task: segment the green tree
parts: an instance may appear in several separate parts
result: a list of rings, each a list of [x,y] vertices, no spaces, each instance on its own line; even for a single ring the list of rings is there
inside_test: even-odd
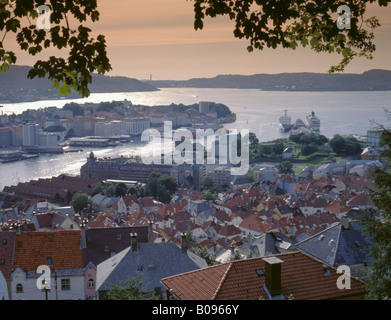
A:
[[[111,289],[106,292],[106,295],[109,300],[158,300],[159,296],[154,292],[149,292],[142,289],[142,285],[143,283],[141,279],[141,274],[136,278],[129,279],[123,281],[116,284],[111,284]]]
[[[109,185],[104,188],[103,194],[107,197],[111,198],[116,196],[116,189],[114,185]]]
[[[233,251],[233,253],[231,252],[230,258],[227,260],[230,261],[241,260],[243,258],[239,250],[237,250],[237,249]]]
[[[278,170],[280,174],[292,174],[294,173],[293,168],[293,166],[291,162],[289,161],[282,161],[278,166]]]
[[[214,193],[210,192],[207,192],[203,194],[202,197],[204,199],[210,201],[214,201],[218,198],[217,197]]]
[[[256,49],[261,50],[266,47],[275,49],[279,47],[295,50],[298,46],[307,47],[318,53],[337,53],[343,57],[337,66],[331,66],[328,72],[344,71],[345,67],[356,57],[364,57],[371,59],[376,48],[374,41],[374,30],[381,25],[376,17],[366,17],[367,7],[370,3],[376,2],[380,7],[387,6],[390,1],[386,0],[374,1],[370,0],[341,2],[339,0],[321,1],[304,0],[298,1],[259,1],[255,0],[237,1],[194,0],[194,26],[197,31],[204,28],[204,20],[208,17],[227,16],[234,24],[234,36],[239,39],[248,39],[250,43],[247,48],[250,52]],[[338,28],[335,15],[340,4],[346,4],[350,10],[350,28],[342,30]]]
[[[128,188],[125,183],[121,182],[115,185],[115,195],[116,197],[120,197],[126,195],[128,190]]]
[[[254,172],[254,171],[249,170],[243,177],[247,179],[252,183],[254,183],[256,180],[256,176]]]
[[[362,151],[362,149],[360,144],[355,137],[343,137],[337,134],[330,140],[330,142],[329,143],[334,152],[338,154],[339,155],[346,155],[351,156],[360,154]]]
[[[310,143],[312,144],[307,144],[302,146],[301,150],[301,154],[304,156],[307,156],[312,154],[318,151],[318,148],[316,144],[314,143]]]
[[[210,266],[217,264],[216,257],[214,253],[209,252],[209,251],[206,247],[198,245],[198,246],[191,248],[190,251],[197,255],[205,260],[209,267]]]
[[[362,218],[363,232],[371,238],[372,244],[368,249],[371,257],[371,262],[369,266],[366,281],[368,291],[366,298],[373,300],[391,300],[391,174],[389,170],[391,162],[391,130],[384,130],[382,137],[384,144],[384,156],[387,160],[385,169],[378,167],[372,170],[371,176],[373,183],[373,187],[369,190],[369,194],[374,205],[380,212],[380,217],[370,216],[365,216]]]
[[[162,202],[169,202],[176,191],[178,186],[175,179],[167,175],[162,174],[158,172],[152,172],[149,176],[146,182],[146,187],[150,195],[155,198]]]
[[[249,135],[249,141],[251,146],[257,146],[259,142],[259,141],[255,133],[250,132]]]
[[[62,110],[68,110],[73,112],[73,116],[83,116],[84,114],[84,107],[77,103],[72,102],[65,104],[62,108]]]
[[[111,66],[107,57],[105,36],[99,34],[96,39],[90,37],[91,30],[82,24],[88,20],[94,22],[98,21],[100,14],[97,8],[97,0],[81,1],[76,0],[58,1],[50,0],[50,29],[38,28],[38,7],[46,3],[42,0],[22,1],[14,0],[0,1],[0,32],[2,36],[0,42],[0,72],[7,71],[10,65],[17,63],[17,57],[14,51],[6,50],[4,46],[6,38],[13,37],[21,50],[26,52],[30,55],[34,56],[50,47],[61,50],[63,57],[66,49],[68,53],[67,58],[51,56],[45,61],[38,59],[28,73],[28,78],[48,78],[52,83],[54,88],[58,88],[60,94],[66,96],[73,90],[86,98],[90,93],[88,86],[92,81],[92,72],[103,74],[111,70]]]
[[[88,207],[88,205],[92,204],[91,198],[88,194],[84,193],[78,193],[74,194],[70,203],[71,207],[72,205],[73,207],[76,212],[80,212]]]
[[[284,145],[282,141],[279,141],[274,144],[272,150],[273,148],[273,153],[278,156],[282,155],[282,154],[284,150]]]
[[[102,183],[99,183],[95,185],[94,186],[92,193],[92,197],[93,196],[100,193],[103,194],[104,194],[105,188]]]
[[[215,183],[214,178],[211,176],[206,176],[202,178],[201,183],[201,189],[204,190],[209,190],[214,187]]]
[[[127,191],[128,194],[135,195],[138,197],[140,196],[140,193],[138,188],[134,186],[130,187],[129,188]]]

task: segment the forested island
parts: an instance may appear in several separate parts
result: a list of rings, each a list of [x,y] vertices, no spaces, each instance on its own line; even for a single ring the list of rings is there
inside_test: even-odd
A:
[[[391,90],[391,71],[378,69],[364,72],[362,74],[344,73],[336,73],[332,74],[324,73],[291,73],[269,74],[239,75],[221,75],[211,78],[196,78],[180,81],[167,80],[153,81],[147,80],[143,82],[161,88],[177,87],[200,88],[225,88],[248,89],[257,89],[265,91],[384,91]]]

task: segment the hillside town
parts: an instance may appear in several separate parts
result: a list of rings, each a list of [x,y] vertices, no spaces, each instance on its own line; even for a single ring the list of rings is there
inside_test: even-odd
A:
[[[363,299],[366,291],[365,281],[370,258],[367,249],[372,240],[361,232],[360,217],[380,215],[367,193],[373,184],[370,174],[372,168],[385,166],[380,157],[365,157],[365,149],[361,160],[325,162],[315,166],[308,166],[298,173],[281,173],[278,163],[253,163],[250,168],[251,176],[232,176],[227,165],[166,165],[146,164],[131,158],[100,159],[91,152],[77,177],[63,174],[50,178],[43,178],[5,187],[0,194],[0,300],[98,300],[113,299],[113,290],[130,281],[139,281],[141,286],[139,291],[155,299],[170,300],[284,300]],[[169,197],[146,192],[155,185],[174,180],[175,187]],[[345,281],[345,287],[340,285],[341,267],[349,269],[349,279]],[[88,201],[80,206],[79,195],[85,195]],[[370,141],[372,147],[376,141]]]

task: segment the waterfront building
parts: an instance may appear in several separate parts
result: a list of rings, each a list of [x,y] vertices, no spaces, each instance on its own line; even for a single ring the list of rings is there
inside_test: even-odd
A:
[[[129,180],[136,181],[144,183],[152,172],[158,172],[165,175],[172,176],[171,172],[174,166],[173,165],[159,164],[145,164],[140,162],[136,162],[131,159],[127,161],[122,165],[120,166],[120,170],[119,175],[121,180]]]
[[[151,124],[151,119],[147,117],[137,117],[139,118],[126,119],[125,122],[125,132],[126,134],[135,135],[141,135],[144,131],[145,130],[150,128]]]
[[[55,133],[44,132],[40,132],[39,135],[39,146],[48,147],[53,146],[57,146],[58,144],[58,135]]]
[[[12,145],[17,146],[21,146],[23,143],[23,135],[22,126],[20,125],[14,125],[10,127],[10,129],[12,133]]]
[[[95,157],[93,152],[91,152],[85,164],[81,166],[80,172],[81,178],[90,178],[99,180],[114,179],[119,179],[120,175],[120,169],[119,171],[120,165],[118,159],[99,159],[99,160]]]
[[[12,144],[12,132],[10,128],[6,127],[2,128],[0,128],[0,146],[8,146]]]
[[[108,122],[98,122],[94,124],[94,128],[95,136],[104,137],[108,138],[111,137],[123,135],[126,133],[126,124],[122,121],[112,121]]]
[[[23,145],[26,146],[38,146],[39,144],[39,124],[28,123],[24,125],[23,125],[22,129],[23,139]]]
[[[90,147],[88,146],[95,147],[105,147],[109,146],[110,142],[110,140],[105,138],[101,138],[87,137],[83,138],[81,137],[79,138],[70,138],[69,141],[69,145],[72,146],[85,146]]]

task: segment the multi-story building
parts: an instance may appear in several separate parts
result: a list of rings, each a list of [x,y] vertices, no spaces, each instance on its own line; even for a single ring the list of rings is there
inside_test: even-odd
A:
[[[26,146],[38,146],[39,144],[39,124],[28,123],[24,125],[23,126],[22,130],[23,138],[23,145]]]
[[[151,119],[147,117],[140,117],[138,118],[126,119],[125,122],[126,125],[125,134],[136,135],[141,135],[144,131],[145,130],[150,128],[151,126]]]
[[[87,161],[80,169],[80,174],[82,178],[90,178],[99,180],[114,179],[120,179],[120,165],[118,159],[97,159],[92,152],[91,152]]]
[[[53,146],[57,146],[58,144],[58,136],[56,133],[40,132],[39,135],[39,146],[48,147]]]
[[[159,172],[159,173],[171,176],[172,171],[174,166],[173,165],[159,164],[146,164],[139,162],[134,162],[133,160],[129,160],[120,166],[120,179],[123,180],[135,181],[142,182],[146,182],[147,179],[152,172]]]
[[[94,124],[94,128],[95,136],[105,137],[107,138],[122,135],[126,133],[126,123],[125,123],[121,121],[111,121],[107,122],[97,122]]]
[[[227,186],[229,185],[231,181],[231,177],[230,168],[229,168],[226,166],[218,166],[210,171],[208,174],[210,176],[214,179],[214,182],[216,186],[222,187],[226,185]]]
[[[0,128],[0,146],[8,146],[12,144],[12,131],[7,127],[3,127],[5,128]]]
[[[20,126],[14,125],[10,127],[10,129],[12,133],[12,145],[17,146],[21,146],[23,143],[23,133],[22,126]]]

